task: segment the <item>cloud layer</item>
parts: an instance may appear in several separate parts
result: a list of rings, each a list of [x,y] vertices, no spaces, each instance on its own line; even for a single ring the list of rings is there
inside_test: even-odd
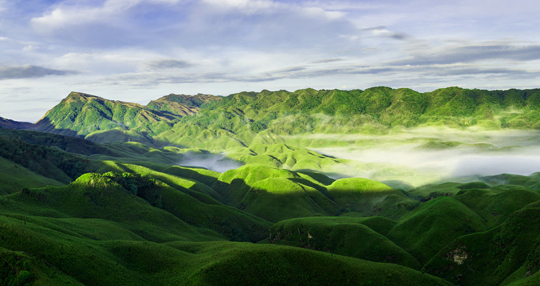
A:
[[[0,80],[7,79],[22,79],[35,78],[49,76],[53,75],[60,76],[74,74],[79,73],[75,71],[51,69],[39,66],[29,65],[24,65],[22,66],[0,66]]]
[[[60,99],[72,90],[80,90],[119,100],[134,100],[144,103],[168,93],[210,93],[224,95],[244,90],[318,88],[367,88],[377,85],[411,88],[422,91],[448,86],[457,86],[492,89],[536,87],[540,71],[540,36],[537,32],[539,20],[535,13],[540,5],[533,1],[517,0],[510,6],[503,0],[476,0],[455,2],[394,0],[381,2],[340,0],[326,1],[226,0],[31,0],[31,4],[0,0],[0,95],[9,96],[10,91],[23,87],[30,89],[28,94],[43,94]],[[14,109],[7,103],[0,106],[0,116]],[[25,109],[39,109],[37,100],[27,105]],[[43,115],[36,113],[30,116],[36,119]],[[43,105],[42,110],[52,107]]]

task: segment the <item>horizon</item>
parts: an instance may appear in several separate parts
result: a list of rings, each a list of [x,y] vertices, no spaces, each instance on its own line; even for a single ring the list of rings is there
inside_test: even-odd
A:
[[[516,88],[527,89],[538,87],[540,52],[540,35],[536,32],[540,21],[534,13],[540,9],[540,3],[527,0],[516,1],[511,5],[501,0],[479,0],[448,3],[396,0],[382,2],[337,0],[333,1],[227,0],[104,0],[100,1],[50,0],[33,0],[31,4],[0,0],[0,100],[0,116],[16,120],[29,121],[39,117],[66,96],[66,90],[82,90],[86,93],[142,104],[168,93],[228,95],[247,90],[344,89],[365,89],[376,86],[411,89],[422,92],[450,86],[492,90]]]
[[[134,103],[146,106],[152,101],[171,95],[176,95],[195,96],[199,94],[209,95],[216,96],[225,97],[244,92],[249,92],[260,93],[265,90],[270,92],[283,91],[293,93],[300,90],[314,89],[310,87],[298,89],[292,91],[284,89],[277,89],[273,90],[263,89],[259,91],[250,91],[246,90],[233,93],[226,95],[215,94],[205,93],[187,94],[177,93],[171,93],[164,95],[151,99],[145,103],[126,100],[117,99],[95,94],[91,94],[86,92],[78,91],[71,91],[64,97],[63,97],[56,103],[48,109],[35,120],[19,120],[12,118],[5,117],[0,114],[0,118],[16,121],[24,123],[31,123],[33,124],[37,122],[49,111],[55,106],[60,103],[60,101],[68,97],[72,93],[76,93],[83,94],[100,98],[111,101],[117,101],[129,103]],[[437,88],[433,90],[425,91],[420,91],[409,88],[404,87],[400,87],[396,88],[385,86],[374,86],[364,89],[355,89],[359,90],[364,91],[368,89],[382,87],[386,87],[390,88],[394,90],[403,89],[410,89],[417,92],[422,93],[426,93],[433,92],[440,89],[451,88],[457,88],[473,90],[502,91],[510,90],[516,88],[504,89],[489,89],[467,88],[462,87],[458,86],[450,86]],[[332,89],[315,89],[320,91],[323,90],[342,90],[349,91],[354,89],[341,89],[336,88]],[[540,89],[538,88],[532,88],[528,89],[516,89],[519,90],[529,90]]]

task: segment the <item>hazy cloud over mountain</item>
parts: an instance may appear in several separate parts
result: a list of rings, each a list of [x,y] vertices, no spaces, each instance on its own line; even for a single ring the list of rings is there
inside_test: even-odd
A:
[[[155,70],[164,69],[186,68],[192,66],[192,64],[188,62],[179,60],[164,59],[166,60],[156,60],[152,61],[147,65],[152,69],[157,69]]]
[[[425,91],[447,86],[495,89],[537,87],[539,69],[540,36],[537,32],[540,4],[534,1],[518,0],[511,3],[501,0],[443,1],[347,1],[207,0],[33,0],[28,2],[0,1],[0,77],[3,81],[0,92],[4,96],[17,87],[30,87],[28,95],[41,94],[60,99],[72,90],[79,90],[114,99],[135,101],[143,103],[170,92],[192,94],[200,92],[225,95],[243,90],[321,88],[363,89],[381,84]],[[44,110],[29,116],[36,119],[52,106],[30,101],[25,108]],[[6,104],[0,108],[0,114],[9,116],[13,106]]]
[[[43,67],[30,65],[24,65],[22,66],[0,66],[0,80],[7,79],[16,79],[31,78],[42,77],[52,75],[64,75],[77,74],[77,71],[61,70],[51,69]]]

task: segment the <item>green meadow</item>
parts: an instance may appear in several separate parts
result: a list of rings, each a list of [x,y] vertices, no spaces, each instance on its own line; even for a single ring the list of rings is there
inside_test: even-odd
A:
[[[0,126],[0,285],[536,285],[540,283],[540,175],[539,90],[492,91],[445,88],[423,94],[412,90],[377,87],[362,91],[316,90],[244,92],[224,97],[205,95],[188,96],[172,94],[143,105],[121,102],[73,92],[34,125],[2,120]]]

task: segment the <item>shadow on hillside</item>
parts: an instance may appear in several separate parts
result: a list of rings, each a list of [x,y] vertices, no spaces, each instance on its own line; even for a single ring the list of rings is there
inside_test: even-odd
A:
[[[84,136],[78,135],[75,131],[68,129],[60,129],[53,125],[48,118],[43,118],[35,124],[34,124],[33,128],[29,129],[30,130],[39,131],[57,134],[67,136],[84,138]]]
[[[129,134],[129,130],[117,130],[119,129],[104,130],[101,132],[94,132],[88,135],[79,135],[76,131],[69,129],[60,129],[53,125],[48,118],[44,118],[35,124],[34,123],[32,128],[28,128],[27,130],[38,131],[72,137],[82,138],[86,140],[101,144],[123,142],[136,142],[159,148],[166,146],[171,145],[169,141],[156,139],[151,136],[146,132],[137,132],[134,134]],[[174,146],[183,148],[186,146],[175,144],[171,144]]]
[[[0,117],[0,128],[10,129],[15,130],[20,130],[31,129],[35,127],[36,126],[32,123],[26,122],[22,122],[14,121],[6,119]]]
[[[16,140],[20,139],[25,142],[30,144],[51,147],[57,147],[67,152],[90,156],[88,155],[100,154],[110,156],[118,156],[106,148],[94,143],[79,137],[66,136],[39,131],[27,130],[0,129],[0,137],[12,140]]]
[[[330,191],[325,187],[303,178],[283,178],[293,183],[299,187],[291,187],[290,193],[283,185],[272,185],[268,188],[250,186],[244,179],[236,178],[229,184],[217,180],[212,187],[223,197],[222,202],[273,222],[289,218],[319,216],[338,216],[351,212],[356,213],[360,216],[382,216],[395,220],[419,206],[419,201],[412,199],[399,190],[391,189],[385,190],[373,189],[361,186],[357,189],[334,189]]]

